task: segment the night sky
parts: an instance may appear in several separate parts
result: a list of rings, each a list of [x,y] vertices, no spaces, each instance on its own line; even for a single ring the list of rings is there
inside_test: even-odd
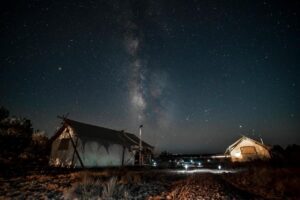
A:
[[[165,150],[177,153],[201,153],[224,152],[227,147],[242,135],[258,138],[262,137],[265,143],[285,145],[300,142],[300,57],[299,1],[217,1],[213,0],[201,1],[130,1],[72,0],[49,1],[28,0],[1,4],[0,31],[0,104],[8,108],[12,115],[21,116],[31,119],[35,129],[45,130],[48,136],[53,135],[60,122],[56,115],[68,114],[72,119],[114,129],[137,133],[139,125],[144,124],[143,137],[159,150]]]

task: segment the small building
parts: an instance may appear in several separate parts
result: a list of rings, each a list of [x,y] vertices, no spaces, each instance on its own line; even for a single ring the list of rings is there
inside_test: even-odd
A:
[[[51,139],[51,153],[49,163],[51,166],[72,167],[95,167],[118,166],[127,166],[134,165],[139,154],[139,138],[133,134],[101,127],[80,122],[65,118],[63,118],[62,126]],[[142,156],[144,163],[150,162],[154,147],[142,141]]]
[[[270,147],[267,146],[262,143],[247,137],[246,136],[242,136],[242,137],[231,145],[226,149],[225,154],[230,156],[232,162],[244,162],[256,160],[267,160],[271,158],[270,153]]]

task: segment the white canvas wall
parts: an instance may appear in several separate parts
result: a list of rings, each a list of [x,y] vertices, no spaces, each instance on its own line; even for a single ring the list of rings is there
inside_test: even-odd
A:
[[[101,145],[95,141],[86,141],[83,145],[83,142],[78,138],[77,150],[82,160],[85,167],[94,167],[117,166],[121,166],[122,164],[123,146],[116,144],[110,145],[107,150],[103,145]],[[70,141],[67,150],[59,150],[59,145],[62,139],[69,138],[69,133],[67,133],[67,129],[70,133],[73,138],[73,141],[76,142],[76,138],[71,128],[70,127],[65,129],[63,132],[52,144],[50,160],[50,165],[59,166],[70,166],[72,163],[72,159],[74,155],[74,149]],[[135,153],[130,151],[125,147],[124,158],[124,165],[134,165],[134,157]],[[81,167],[80,162],[76,155],[75,155],[74,159],[74,163],[75,167]]]
[[[68,129],[65,129],[61,135],[55,140],[53,142],[51,148],[51,152],[49,164],[52,165],[57,166],[61,166],[66,167],[64,166],[69,166],[72,164],[72,160],[74,151],[74,149],[71,143],[72,142],[69,142],[68,147],[68,149],[64,150],[59,150],[59,146],[62,139],[66,138],[70,138],[69,132],[68,134],[66,131]],[[73,132],[70,132],[71,135],[74,136]]]
[[[113,166],[121,166],[122,162],[123,146],[115,144],[111,145],[110,145],[107,150],[103,145],[99,145],[96,141],[89,141],[84,144],[84,148],[82,147],[82,143],[80,140],[78,147],[79,153],[86,168],[87,167],[92,167]],[[125,148],[124,157],[124,165],[133,165],[134,163],[134,154],[133,152],[129,152],[127,148]],[[80,166],[79,160],[77,158],[76,161],[76,166]]]
[[[269,151],[264,147],[258,144],[257,144],[251,140],[247,139],[245,139],[242,141],[230,151],[231,159],[234,162],[239,162],[248,161],[256,159],[260,159],[264,160],[265,159],[269,159],[270,157]],[[254,155],[251,157],[243,155],[241,151],[241,147],[245,147],[246,146],[250,146],[254,147],[257,153],[255,157]]]

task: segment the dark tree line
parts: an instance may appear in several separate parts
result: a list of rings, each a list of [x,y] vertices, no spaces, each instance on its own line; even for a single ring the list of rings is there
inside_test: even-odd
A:
[[[46,162],[49,154],[49,145],[48,138],[44,135],[33,131],[32,124],[30,120],[25,118],[11,117],[9,111],[5,107],[0,107],[0,163],[30,162],[36,162],[34,163],[42,162]]]
[[[300,145],[294,144],[286,147],[285,149],[283,148],[279,145],[274,145],[271,151],[272,157],[272,162],[277,165],[282,166],[300,166]]]

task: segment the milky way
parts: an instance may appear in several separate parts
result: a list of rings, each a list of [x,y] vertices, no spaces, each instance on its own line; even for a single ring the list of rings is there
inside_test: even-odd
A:
[[[0,104],[8,108],[12,115],[27,117],[32,120],[34,129],[45,130],[50,137],[61,123],[57,116],[69,113],[69,117],[79,121],[138,134],[139,125],[143,124],[143,138],[158,149],[181,153],[224,152],[228,145],[244,134],[257,140],[261,136],[266,144],[279,144],[284,146],[294,143],[300,143],[299,131],[300,109],[300,71],[299,48],[300,44],[299,13],[299,1],[202,1],[128,0],[44,1],[27,0],[17,4],[11,0],[2,6],[0,25]]]
[[[138,124],[150,124],[152,118],[154,119],[152,126],[157,126],[167,128],[171,119],[170,106],[166,105],[165,98],[165,92],[168,82],[167,74],[165,71],[156,69],[152,66],[147,66],[147,61],[143,52],[143,32],[133,20],[131,7],[127,7],[127,15],[121,16],[126,20],[123,22],[124,28],[124,45],[129,57],[129,78],[128,85],[130,104],[132,113],[131,114],[134,121]]]
[[[125,46],[128,53],[130,57],[129,72],[130,77],[129,82],[129,93],[132,106],[133,110],[133,115],[134,113],[137,117],[138,121],[141,123],[143,120],[145,116],[145,110],[147,106],[145,95],[146,90],[145,86],[145,82],[146,76],[145,77],[146,66],[144,65],[139,57],[140,45],[140,39],[137,35],[137,28],[138,29],[135,24],[129,21],[127,27],[128,30],[125,36]]]

